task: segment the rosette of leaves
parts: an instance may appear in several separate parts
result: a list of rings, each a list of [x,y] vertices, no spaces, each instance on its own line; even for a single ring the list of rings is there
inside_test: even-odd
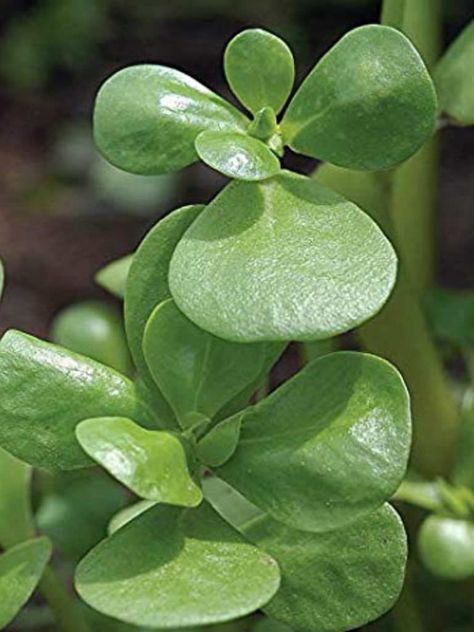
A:
[[[355,327],[379,311],[390,294],[396,278],[396,254],[382,232],[362,210],[333,191],[302,176],[281,169],[280,161],[286,149],[351,169],[385,170],[409,158],[434,131],[437,106],[433,83],[416,49],[400,31],[385,26],[369,25],[351,31],[330,49],[309,73],[280,116],[293,90],[294,63],[291,51],[281,39],[265,31],[253,28],[237,35],[225,49],[224,70],[231,89],[247,111],[247,115],[181,71],[157,65],[139,65],[123,69],[107,80],[98,92],[94,116],[95,137],[98,148],[111,163],[132,173],[157,174],[178,170],[200,160],[233,180],[194,220],[181,237],[172,257],[169,273],[171,293],[179,309],[199,327],[227,340],[250,342],[325,339]]]
[[[38,467],[68,470],[99,464],[143,502],[116,522],[112,533],[81,560],[75,578],[80,597],[101,613],[134,625],[161,628],[190,627],[225,622],[262,608],[272,619],[302,630],[348,630],[379,616],[393,605],[402,586],[406,556],[405,533],[400,519],[386,503],[402,481],[409,453],[411,428],[408,395],[399,373],[384,360],[357,352],[337,352],[315,360],[270,395],[253,405],[248,402],[286,345],[278,342],[235,343],[218,338],[194,325],[174,304],[167,281],[170,261],[182,234],[203,210],[199,205],[179,209],[150,230],[131,261],[125,295],[125,323],[129,349],[138,372],[135,381],[106,365],[78,353],[80,339],[63,337],[74,344],[75,352],[10,330],[0,342],[0,444],[19,458]],[[232,494],[233,515],[229,516],[222,488]]]

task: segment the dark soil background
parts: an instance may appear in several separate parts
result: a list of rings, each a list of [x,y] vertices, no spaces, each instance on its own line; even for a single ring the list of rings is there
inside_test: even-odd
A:
[[[0,20],[0,254],[6,265],[7,285],[0,311],[0,331],[13,326],[45,337],[54,314],[65,305],[84,298],[99,297],[113,301],[92,281],[95,271],[109,261],[134,249],[150,225],[178,204],[208,201],[223,183],[219,175],[197,164],[179,174],[164,200],[159,198],[144,212],[102,196],[100,186],[91,184],[90,166],[95,159],[89,147],[85,153],[82,145],[90,143],[90,119],[94,95],[101,82],[114,70],[133,63],[149,61],[177,67],[231,99],[222,71],[222,54],[227,40],[245,26],[263,26],[283,36],[294,49],[300,80],[317,58],[348,29],[378,19],[379,1],[364,0],[167,0],[2,0]],[[440,283],[451,287],[474,287],[474,129],[449,129],[443,132],[438,231]],[[447,43],[474,15],[473,0],[447,0],[445,34]],[[294,168],[308,173],[316,164],[291,155],[286,161]]]

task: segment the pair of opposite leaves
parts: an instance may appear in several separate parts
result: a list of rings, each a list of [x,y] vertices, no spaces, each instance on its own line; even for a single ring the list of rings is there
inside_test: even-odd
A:
[[[235,179],[203,212],[179,243],[170,266],[170,290],[179,308],[200,327],[220,337],[241,342],[320,339],[341,333],[367,320],[381,308],[392,290],[396,274],[396,255],[380,230],[354,205],[310,180],[281,170],[275,152],[285,144],[302,153],[351,168],[382,169],[404,160],[416,151],[433,131],[436,111],[436,97],[430,77],[417,52],[405,36],[392,28],[373,25],[356,29],[341,39],[314,68],[292,99],[279,126],[275,117],[287,100],[293,86],[294,68],[291,52],[282,40],[262,30],[244,31],[231,41],[225,52],[225,71],[232,89],[254,116],[254,121],[192,79],[173,69],[150,65],[130,67],[117,73],[104,84],[97,97],[94,119],[96,145],[112,163],[128,171],[151,174],[180,169],[199,158]]]

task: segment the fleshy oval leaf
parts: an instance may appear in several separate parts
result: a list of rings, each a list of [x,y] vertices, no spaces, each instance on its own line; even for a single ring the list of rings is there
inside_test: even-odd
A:
[[[174,302],[170,299],[158,305],[148,320],[143,339],[143,348],[149,369],[161,391],[172,407],[182,427],[187,427],[186,418],[190,413],[199,413],[211,419],[226,404],[256,380],[262,371],[268,352],[268,345],[264,343],[248,344],[233,343],[216,337],[198,327],[179,311]]]
[[[135,625],[164,628],[218,623],[242,616],[254,611],[266,603],[279,588],[279,567],[268,554],[261,552],[221,519],[208,504],[203,503],[197,510],[186,510],[160,505],[151,508],[120,529],[90,552],[77,568],[76,586],[80,595],[89,605],[105,614]]]
[[[295,72],[294,60],[291,50],[285,42],[275,35],[262,29],[248,29],[236,35],[227,45],[224,56],[224,67],[227,80],[236,97],[254,114],[266,106],[272,107],[276,114],[281,110],[289,96],[293,87]]]
[[[434,574],[447,580],[462,580],[474,575],[474,523],[465,520],[435,515],[431,515],[423,523],[418,534],[418,547],[421,559],[426,567]]]
[[[418,150],[434,131],[437,107],[436,94],[429,74],[419,54],[409,40],[399,30],[379,25],[367,25],[349,32],[322,58],[304,81],[289,105],[282,123],[282,129],[285,141],[295,151],[347,168],[375,170],[386,169],[407,159]]]
[[[51,553],[51,544],[47,538],[42,537],[35,539],[29,540],[14,547],[0,555],[0,629],[4,629],[27,602],[40,580]]]
[[[376,224],[354,204],[309,178],[286,171],[269,180],[257,183],[234,182],[227,186],[205,209],[178,243],[171,260],[169,282],[172,295],[179,308],[200,327],[222,338],[239,342],[253,342],[265,340],[311,340],[328,338],[357,326],[379,311],[387,299],[395,282],[397,264],[394,249]]]
[[[247,409],[242,416],[239,444],[232,457],[223,466],[215,468],[215,473],[276,520],[298,529],[316,532],[336,529],[377,508],[396,491],[405,473],[410,448],[411,426],[408,392],[398,371],[387,362],[377,357],[355,352],[336,352],[322,357],[310,363],[294,377],[256,405]]]
[[[266,179],[277,174],[280,169],[280,162],[274,153],[262,142],[256,138],[240,133],[230,133],[215,131],[204,131],[196,138],[195,147],[200,158],[209,166],[230,178],[248,181],[256,181]]]
[[[145,64],[125,68],[112,75],[102,86],[97,95],[94,113],[94,135],[97,146],[107,160],[123,170],[144,175],[158,174],[178,170],[198,160],[193,143],[198,134],[205,129],[227,131],[245,131],[248,121],[244,115],[223,99],[189,76],[177,70],[159,65]]]
[[[397,600],[403,584],[407,554],[406,534],[400,518],[390,505],[385,505],[349,526],[328,533],[316,534],[292,529],[267,517],[258,518],[242,530],[245,536],[253,543],[276,559],[281,569],[282,585],[277,594],[263,609],[271,617],[304,632],[337,632],[355,629],[379,617],[390,609]]]
[[[474,88],[472,80],[472,70],[474,63],[474,20],[472,20],[446,51],[435,69],[434,79],[438,94],[440,108],[441,112],[447,115],[457,123],[463,125],[474,125]]]

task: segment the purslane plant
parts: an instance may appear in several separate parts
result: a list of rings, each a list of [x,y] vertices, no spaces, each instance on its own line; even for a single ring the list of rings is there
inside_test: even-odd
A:
[[[98,611],[134,625],[162,628],[194,626],[231,620],[261,608],[272,617],[301,631],[348,630],[376,618],[392,606],[401,590],[407,546],[402,522],[386,501],[395,493],[405,473],[411,438],[409,398],[401,376],[387,361],[359,352],[338,352],[314,360],[275,391],[252,406],[248,402],[290,340],[320,340],[352,329],[382,309],[397,276],[395,251],[376,223],[353,203],[315,181],[279,168],[284,147],[342,166],[359,169],[386,169],[406,159],[422,145],[435,126],[436,98],[431,79],[418,53],[406,37],[395,29],[369,25],[350,32],[323,57],[292,98],[279,124],[276,118],[292,90],[294,71],[291,51],[278,37],[260,30],[245,31],[231,41],[225,53],[225,72],[232,90],[250,112],[253,120],[181,72],[149,64],[122,70],[106,82],[98,94],[94,119],[97,145],[112,164],[136,173],[164,173],[201,160],[233,179],[210,204],[186,206],[171,213],[150,231],[133,257],[127,277],[124,308],[128,345],[138,374],[134,380],[98,361],[11,330],[0,343],[0,444],[13,455],[37,467],[68,470],[98,464],[145,502],[84,558],[77,569],[76,588],[83,599]],[[231,493],[233,513],[225,506]]]

